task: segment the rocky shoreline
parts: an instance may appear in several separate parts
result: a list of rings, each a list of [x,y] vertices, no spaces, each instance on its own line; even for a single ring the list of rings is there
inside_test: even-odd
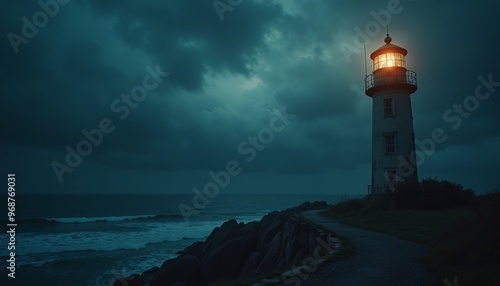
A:
[[[196,242],[181,251],[177,257],[166,261],[159,267],[155,267],[140,274],[134,274],[117,280],[112,286],[187,286],[216,285],[223,282],[234,281],[256,285],[266,285],[257,281],[261,279],[272,277],[270,282],[277,284],[281,282],[286,283],[299,281],[304,271],[309,273],[336,251],[335,248],[340,245],[338,240],[314,225],[304,221],[294,214],[307,210],[323,208],[327,207],[326,202],[307,202],[299,206],[281,211],[274,211],[264,216],[259,222],[239,223],[235,219],[230,220],[215,228],[205,241]]]

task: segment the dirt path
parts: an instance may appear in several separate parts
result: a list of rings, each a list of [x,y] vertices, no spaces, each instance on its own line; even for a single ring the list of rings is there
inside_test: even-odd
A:
[[[430,286],[432,280],[431,276],[416,259],[426,253],[423,246],[415,243],[399,239],[388,235],[349,226],[333,222],[332,219],[318,215],[319,210],[303,212],[303,215],[312,221],[322,225],[338,234],[344,235],[356,245],[356,255],[345,260],[326,266],[299,283],[303,286],[391,286],[395,285],[408,286]]]

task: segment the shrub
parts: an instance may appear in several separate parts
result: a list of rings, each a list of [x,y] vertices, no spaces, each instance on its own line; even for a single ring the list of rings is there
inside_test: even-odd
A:
[[[342,213],[357,212],[364,208],[367,202],[366,199],[352,199],[347,201],[338,203],[334,205],[332,210],[336,213]]]
[[[435,210],[451,208],[458,208],[470,206],[474,203],[474,195],[473,190],[465,189],[460,185],[449,181],[433,179],[425,179],[420,183],[410,183],[408,182],[397,185],[394,193],[388,195],[389,199],[392,199],[399,208],[406,208],[430,210]]]

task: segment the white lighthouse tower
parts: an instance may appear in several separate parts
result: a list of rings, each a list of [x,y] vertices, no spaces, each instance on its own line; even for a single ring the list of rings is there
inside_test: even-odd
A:
[[[382,194],[394,190],[394,186],[397,182],[410,181],[418,181],[416,166],[412,166],[413,170],[401,169],[401,162],[415,162],[415,139],[410,95],[417,91],[417,80],[416,73],[405,68],[405,58],[407,50],[399,46],[392,44],[392,38],[387,34],[384,45],[372,53],[370,57],[373,61],[373,73],[366,76],[365,81],[365,94],[373,98],[372,125],[372,175],[371,184],[368,189],[368,194],[373,196]]]

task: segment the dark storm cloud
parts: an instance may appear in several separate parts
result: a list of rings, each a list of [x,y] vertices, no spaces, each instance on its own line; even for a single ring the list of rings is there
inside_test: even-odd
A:
[[[284,106],[297,117],[244,169],[253,174],[248,184],[262,173],[279,174],[274,182],[303,174],[330,177],[334,174],[342,174],[334,180],[338,187],[363,193],[369,181],[371,142],[371,99],[365,96],[363,83],[364,67],[362,52],[352,54],[349,61],[340,47],[343,42],[352,45],[356,26],[363,30],[374,14],[387,8],[389,1],[255,1],[245,0],[220,20],[211,1],[72,1],[59,7],[58,13],[26,44],[20,44],[16,55],[7,38],[0,44],[2,81],[1,129],[2,157],[13,168],[28,173],[33,183],[58,191],[77,187],[83,191],[82,183],[88,177],[150,171],[159,189],[173,189],[184,184],[190,170],[208,171],[221,169],[228,160],[235,159],[245,162],[245,157],[237,152],[238,145],[268,126],[274,109]],[[481,76],[500,80],[499,50],[497,4],[491,1],[470,2],[442,1],[400,1],[401,12],[391,16],[390,28],[394,43],[408,48],[407,66],[418,73],[419,89],[413,98],[416,135],[421,140],[428,138],[435,127],[443,128],[449,137],[421,167],[421,174],[459,180],[468,169],[462,161],[483,145],[488,146],[499,140],[500,117],[497,113],[500,89],[484,102],[454,131],[452,123],[443,121],[443,113],[473,94]],[[74,146],[84,138],[81,131],[97,128],[101,118],[110,118],[116,127],[73,173],[64,175],[66,187],[60,186],[49,165],[54,161],[64,162],[66,145]],[[142,82],[147,66],[171,73],[122,122],[110,108],[110,104]],[[12,32],[22,35],[23,16],[29,19],[41,8],[36,4],[12,2],[3,11],[0,31],[5,35]],[[488,176],[490,163],[479,163],[464,185],[481,188],[496,181]],[[366,43],[368,54],[383,44],[386,29],[380,26],[380,32]],[[309,187],[325,192],[324,180],[303,182]],[[136,185],[142,178],[131,176],[119,186]],[[495,155],[477,154],[479,162],[499,157],[495,149]],[[23,165],[32,156],[40,157],[38,161]],[[457,170],[438,173],[452,164]],[[284,190],[287,186],[272,185],[269,189]],[[168,183],[153,176],[168,177]],[[171,175],[183,169],[183,176]],[[99,184],[84,183],[91,188]]]
[[[250,72],[249,66],[255,58],[255,51],[262,43],[262,38],[266,28],[282,14],[280,6],[267,1],[257,2],[247,1],[239,7],[229,19],[230,23],[222,23],[216,15],[212,3],[208,1],[166,1],[160,2],[114,1],[103,3],[103,1],[92,1],[93,7],[97,12],[117,19],[113,30],[129,44],[148,53],[163,65],[173,71],[170,81],[187,90],[196,90],[202,86],[204,74],[209,71],[217,72],[226,71],[245,74]]]
[[[355,111],[356,107],[355,103],[359,98],[354,97],[348,86],[341,85],[349,80],[344,75],[339,73],[322,60],[320,56],[305,61],[294,67],[290,67],[282,76],[287,79],[293,78],[297,80],[289,83],[279,91],[276,95],[278,102],[289,107],[290,111],[303,119],[308,119],[322,117],[342,117],[351,114]],[[332,96],[332,92],[335,92],[336,96]]]
[[[19,143],[30,144],[48,148],[63,148],[67,144],[76,144],[81,138],[80,130],[92,128],[102,116],[108,116],[110,103],[138,81],[127,76],[106,61],[101,53],[103,49],[115,49],[118,42],[108,46],[78,38],[78,27],[65,31],[60,27],[48,26],[32,42],[21,46],[21,55],[14,57],[10,56],[8,65],[3,66],[4,73],[13,78],[5,78],[12,90],[5,94],[12,103],[5,112],[9,118],[15,119],[23,129],[7,126],[6,140],[14,140]],[[211,3],[198,4],[168,1],[163,4],[137,3],[131,0],[130,4],[121,2],[113,4],[97,2],[91,7],[100,16],[110,17],[113,22],[111,33],[124,40],[130,49],[138,49],[163,67],[174,70],[167,85],[177,89],[196,90],[202,86],[204,73],[222,71],[247,74],[255,48],[260,45],[266,17],[272,19],[280,12],[279,7],[264,3],[257,5],[248,4],[241,7],[254,13],[236,13],[232,25],[222,25],[215,14]],[[205,141],[203,137],[210,133],[182,111],[173,112],[177,104],[169,100],[155,99],[162,102],[161,109],[146,101],[147,108],[139,109],[120,135],[109,139],[117,144],[107,144],[115,149],[139,153],[148,148],[149,140],[162,139],[177,148],[183,148],[176,143],[176,138],[188,142]],[[77,13],[88,5],[73,2],[71,7],[60,7],[68,13]],[[19,13],[9,21],[10,31],[17,28]],[[189,151],[197,150],[201,153],[218,153],[186,145]],[[94,26],[91,31],[100,30],[99,23],[87,22],[86,26]],[[67,36],[65,40],[49,32],[55,31]],[[11,47],[4,45],[4,54],[11,54]],[[30,78],[30,85],[23,85],[19,81]],[[204,108],[211,109],[217,105],[208,102]],[[70,17],[61,10],[59,17]],[[12,67],[23,69],[14,71],[7,71]],[[170,160],[175,165],[179,160]],[[63,22],[56,17],[53,21]],[[167,90],[165,96],[172,96]],[[182,124],[182,129],[174,126]],[[259,15],[254,18],[247,15]]]

